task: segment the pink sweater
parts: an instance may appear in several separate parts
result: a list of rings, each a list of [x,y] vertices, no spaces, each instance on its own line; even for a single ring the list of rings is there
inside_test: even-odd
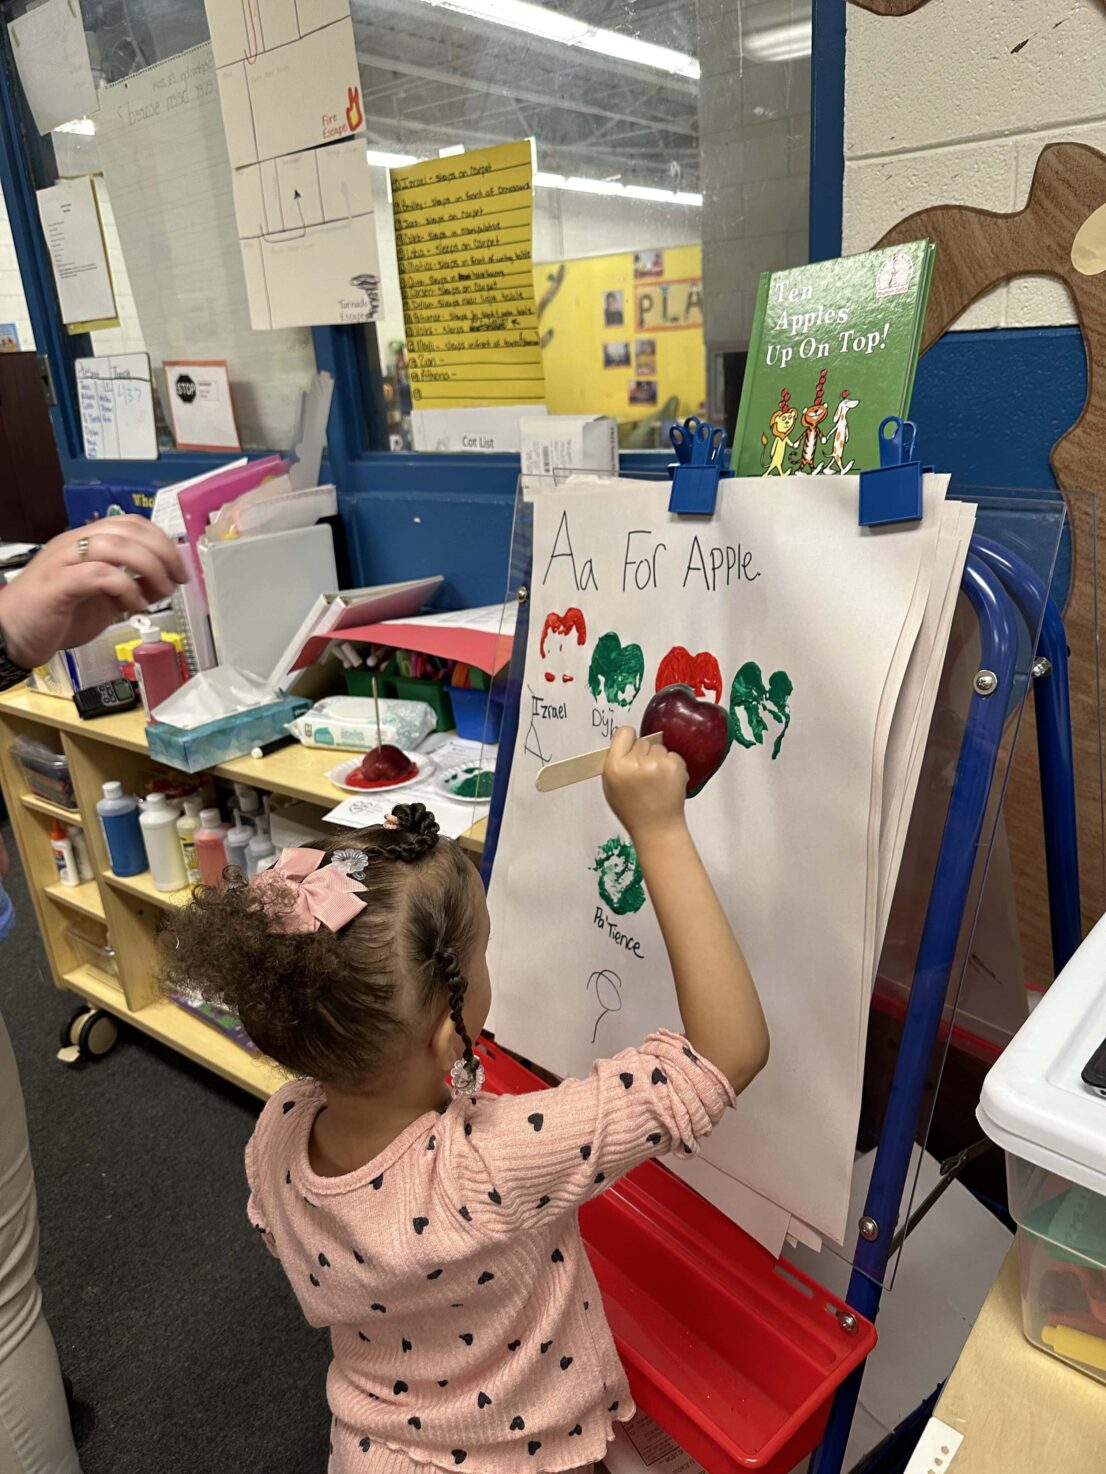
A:
[[[309,1167],[308,1135],[325,1098],[317,1082],[296,1081],[276,1092],[263,1111],[246,1152],[250,1219],[280,1260],[310,1324],[331,1329],[334,1358],[328,1374],[328,1398],[343,1445],[355,1438],[375,1473],[420,1464],[481,1474],[570,1470],[603,1457],[614,1421],[630,1418],[634,1409],[580,1236],[576,1209],[638,1163],[671,1150],[692,1154],[735,1097],[726,1079],[681,1037],[664,1031],[552,1090],[528,1095],[460,1099],[415,1121],[374,1160],[347,1176],[319,1177]]]

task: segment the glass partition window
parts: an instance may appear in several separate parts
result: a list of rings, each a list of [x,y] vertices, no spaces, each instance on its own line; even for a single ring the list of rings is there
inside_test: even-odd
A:
[[[624,448],[657,448],[669,421],[699,412],[733,423],[759,272],[806,261],[810,72],[810,0],[395,0],[350,0],[381,259],[385,315],[370,331],[375,337],[392,448],[411,446],[406,340],[392,227],[389,170],[405,163],[532,138],[535,159],[532,263],[549,411],[612,415]],[[58,174],[96,173],[109,252],[119,294],[120,328],[96,335],[97,353],[144,346],[156,366],[173,357],[227,358],[245,446],[285,446],[313,358],[308,330],[251,330],[203,0],[81,0],[101,112],[54,135]],[[145,118],[152,103],[181,96],[172,131]]]

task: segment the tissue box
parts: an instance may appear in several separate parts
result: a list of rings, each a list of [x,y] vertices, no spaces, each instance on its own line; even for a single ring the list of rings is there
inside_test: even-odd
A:
[[[290,696],[186,730],[160,721],[146,727],[150,756],[172,767],[191,773],[202,771],[223,762],[249,753],[254,745],[262,745],[284,735],[289,725],[311,707],[305,698]]]

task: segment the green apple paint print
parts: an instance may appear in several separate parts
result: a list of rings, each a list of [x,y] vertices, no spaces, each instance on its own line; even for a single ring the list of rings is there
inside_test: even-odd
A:
[[[913,793],[890,754],[888,727],[928,605],[914,593],[932,574],[944,512],[944,482],[927,477],[923,523],[873,538],[857,526],[858,479],[850,475],[781,475],[767,496],[759,474],[724,482],[712,519],[670,516],[667,483],[578,479],[534,498],[530,610],[522,706],[489,901],[495,1030],[504,1043],[561,1076],[586,1076],[592,1063],[680,1021],[664,944],[631,836],[620,830],[597,779],[538,793],[534,781],[546,764],[603,747],[621,724],[656,733],[688,764],[688,826],[759,984],[773,1038],[769,1067],[703,1146],[702,1161],[677,1164],[697,1189],[734,1209],[735,1197],[757,1206],[746,1226],[782,1241],[792,1214],[837,1242],[845,1236],[868,1004],[879,950],[884,876],[893,889],[895,864],[881,862],[881,834],[902,829],[895,814],[882,824],[882,796]],[[929,680],[911,697],[906,732],[929,716],[917,710]],[[932,599],[941,609],[960,560]]]

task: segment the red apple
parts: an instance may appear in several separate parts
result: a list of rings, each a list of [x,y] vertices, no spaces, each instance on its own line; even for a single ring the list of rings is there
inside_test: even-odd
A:
[[[360,773],[365,782],[381,784],[398,782],[408,777],[413,771],[414,765],[405,753],[394,745],[387,744],[372,749],[366,753],[361,765]]]
[[[701,790],[722,764],[730,748],[732,735],[729,718],[725,709],[713,700],[698,700],[690,686],[673,684],[660,689],[647,704],[640,728],[642,737],[658,731],[662,734],[665,747],[680,754],[688,768],[687,796],[692,798]]]

